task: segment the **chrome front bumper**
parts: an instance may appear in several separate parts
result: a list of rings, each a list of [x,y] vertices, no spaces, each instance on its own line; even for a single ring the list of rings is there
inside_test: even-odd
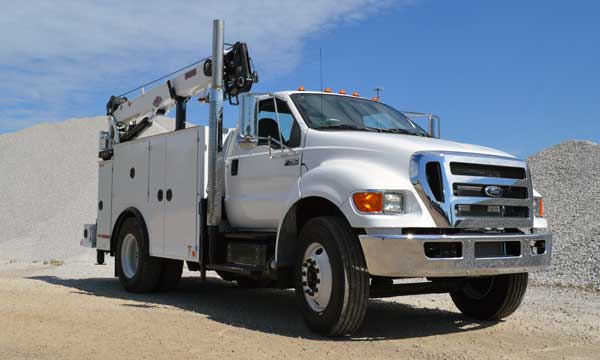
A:
[[[441,235],[359,235],[360,241],[367,264],[370,275],[394,277],[447,277],[493,275],[511,273],[530,272],[544,269],[550,265],[552,248],[552,233],[535,233],[531,234],[489,234]],[[488,257],[476,257],[475,250],[475,244],[482,242],[504,242],[507,241],[520,241],[520,256]],[[425,243],[442,243],[445,242],[460,242],[462,246],[462,256],[450,258],[428,258],[425,254]],[[533,254],[531,243],[541,240],[545,241],[545,252],[541,254]]]

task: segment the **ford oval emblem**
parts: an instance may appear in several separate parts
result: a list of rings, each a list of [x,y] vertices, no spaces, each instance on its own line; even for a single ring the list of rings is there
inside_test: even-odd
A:
[[[501,197],[503,196],[505,192],[504,189],[498,186],[497,186],[491,185],[493,186],[487,186],[484,188],[484,192],[487,196],[492,197]]]

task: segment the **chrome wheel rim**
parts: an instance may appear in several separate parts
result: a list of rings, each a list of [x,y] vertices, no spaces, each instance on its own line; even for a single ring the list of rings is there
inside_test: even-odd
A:
[[[130,279],[134,277],[137,271],[139,263],[139,251],[136,238],[133,234],[127,234],[122,242],[121,253],[121,259],[122,269],[125,276]]]
[[[302,268],[302,288],[307,303],[312,310],[316,312],[320,312],[324,311],[330,301],[332,290],[332,270],[328,254],[323,246],[318,243],[312,243],[306,250],[303,257]]]

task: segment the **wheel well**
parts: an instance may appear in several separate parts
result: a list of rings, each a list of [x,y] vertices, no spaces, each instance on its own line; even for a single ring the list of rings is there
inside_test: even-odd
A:
[[[344,215],[335,204],[324,198],[318,197],[309,197],[299,201],[297,204],[297,225],[298,233],[306,223],[309,220],[316,217],[325,216],[338,216],[345,219]]]
[[[334,203],[322,197],[307,197],[299,200],[289,209],[284,218],[279,234],[277,242],[277,266],[283,268],[293,268],[293,265],[296,253],[299,234],[303,226],[312,218],[323,216],[338,216],[347,220],[344,215]]]
[[[148,241],[148,235],[146,225],[143,217],[140,211],[137,208],[131,207],[122,211],[114,225],[113,230],[111,234],[110,244],[110,255],[113,256],[115,255],[118,238],[118,234],[120,231],[120,229],[125,220],[132,217],[137,219],[139,224],[142,226],[142,231],[145,237],[146,241]]]

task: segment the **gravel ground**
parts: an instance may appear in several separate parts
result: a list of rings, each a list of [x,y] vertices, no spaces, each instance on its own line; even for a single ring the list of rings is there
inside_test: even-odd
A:
[[[535,274],[534,279],[537,283],[600,288],[600,144],[584,141],[569,141],[549,148],[534,155],[529,158],[534,186],[542,195],[544,199],[545,216],[553,233],[554,245],[553,262],[550,271]]]
[[[371,301],[364,326],[354,337],[333,340],[316,336],[305,327],[296,305],[293,292],[285,290],[245,290],[211,276],[203,285],[197,275],[186,272],[179,290],[168,294],[130,294],[121,289],[118,279],[112,277],[112,264],[101,266],[81,263],[55,267],[31,264],[0,264],[0,359],[145,359],[168,358],[241,359],[436,359],[594,359],[600,351],[600,297],[598,292],[547,287],[531,287],[521,308],[513,316],[502,322],[482,322],[467,318],[458,313],[447,295],[425,295]]]

